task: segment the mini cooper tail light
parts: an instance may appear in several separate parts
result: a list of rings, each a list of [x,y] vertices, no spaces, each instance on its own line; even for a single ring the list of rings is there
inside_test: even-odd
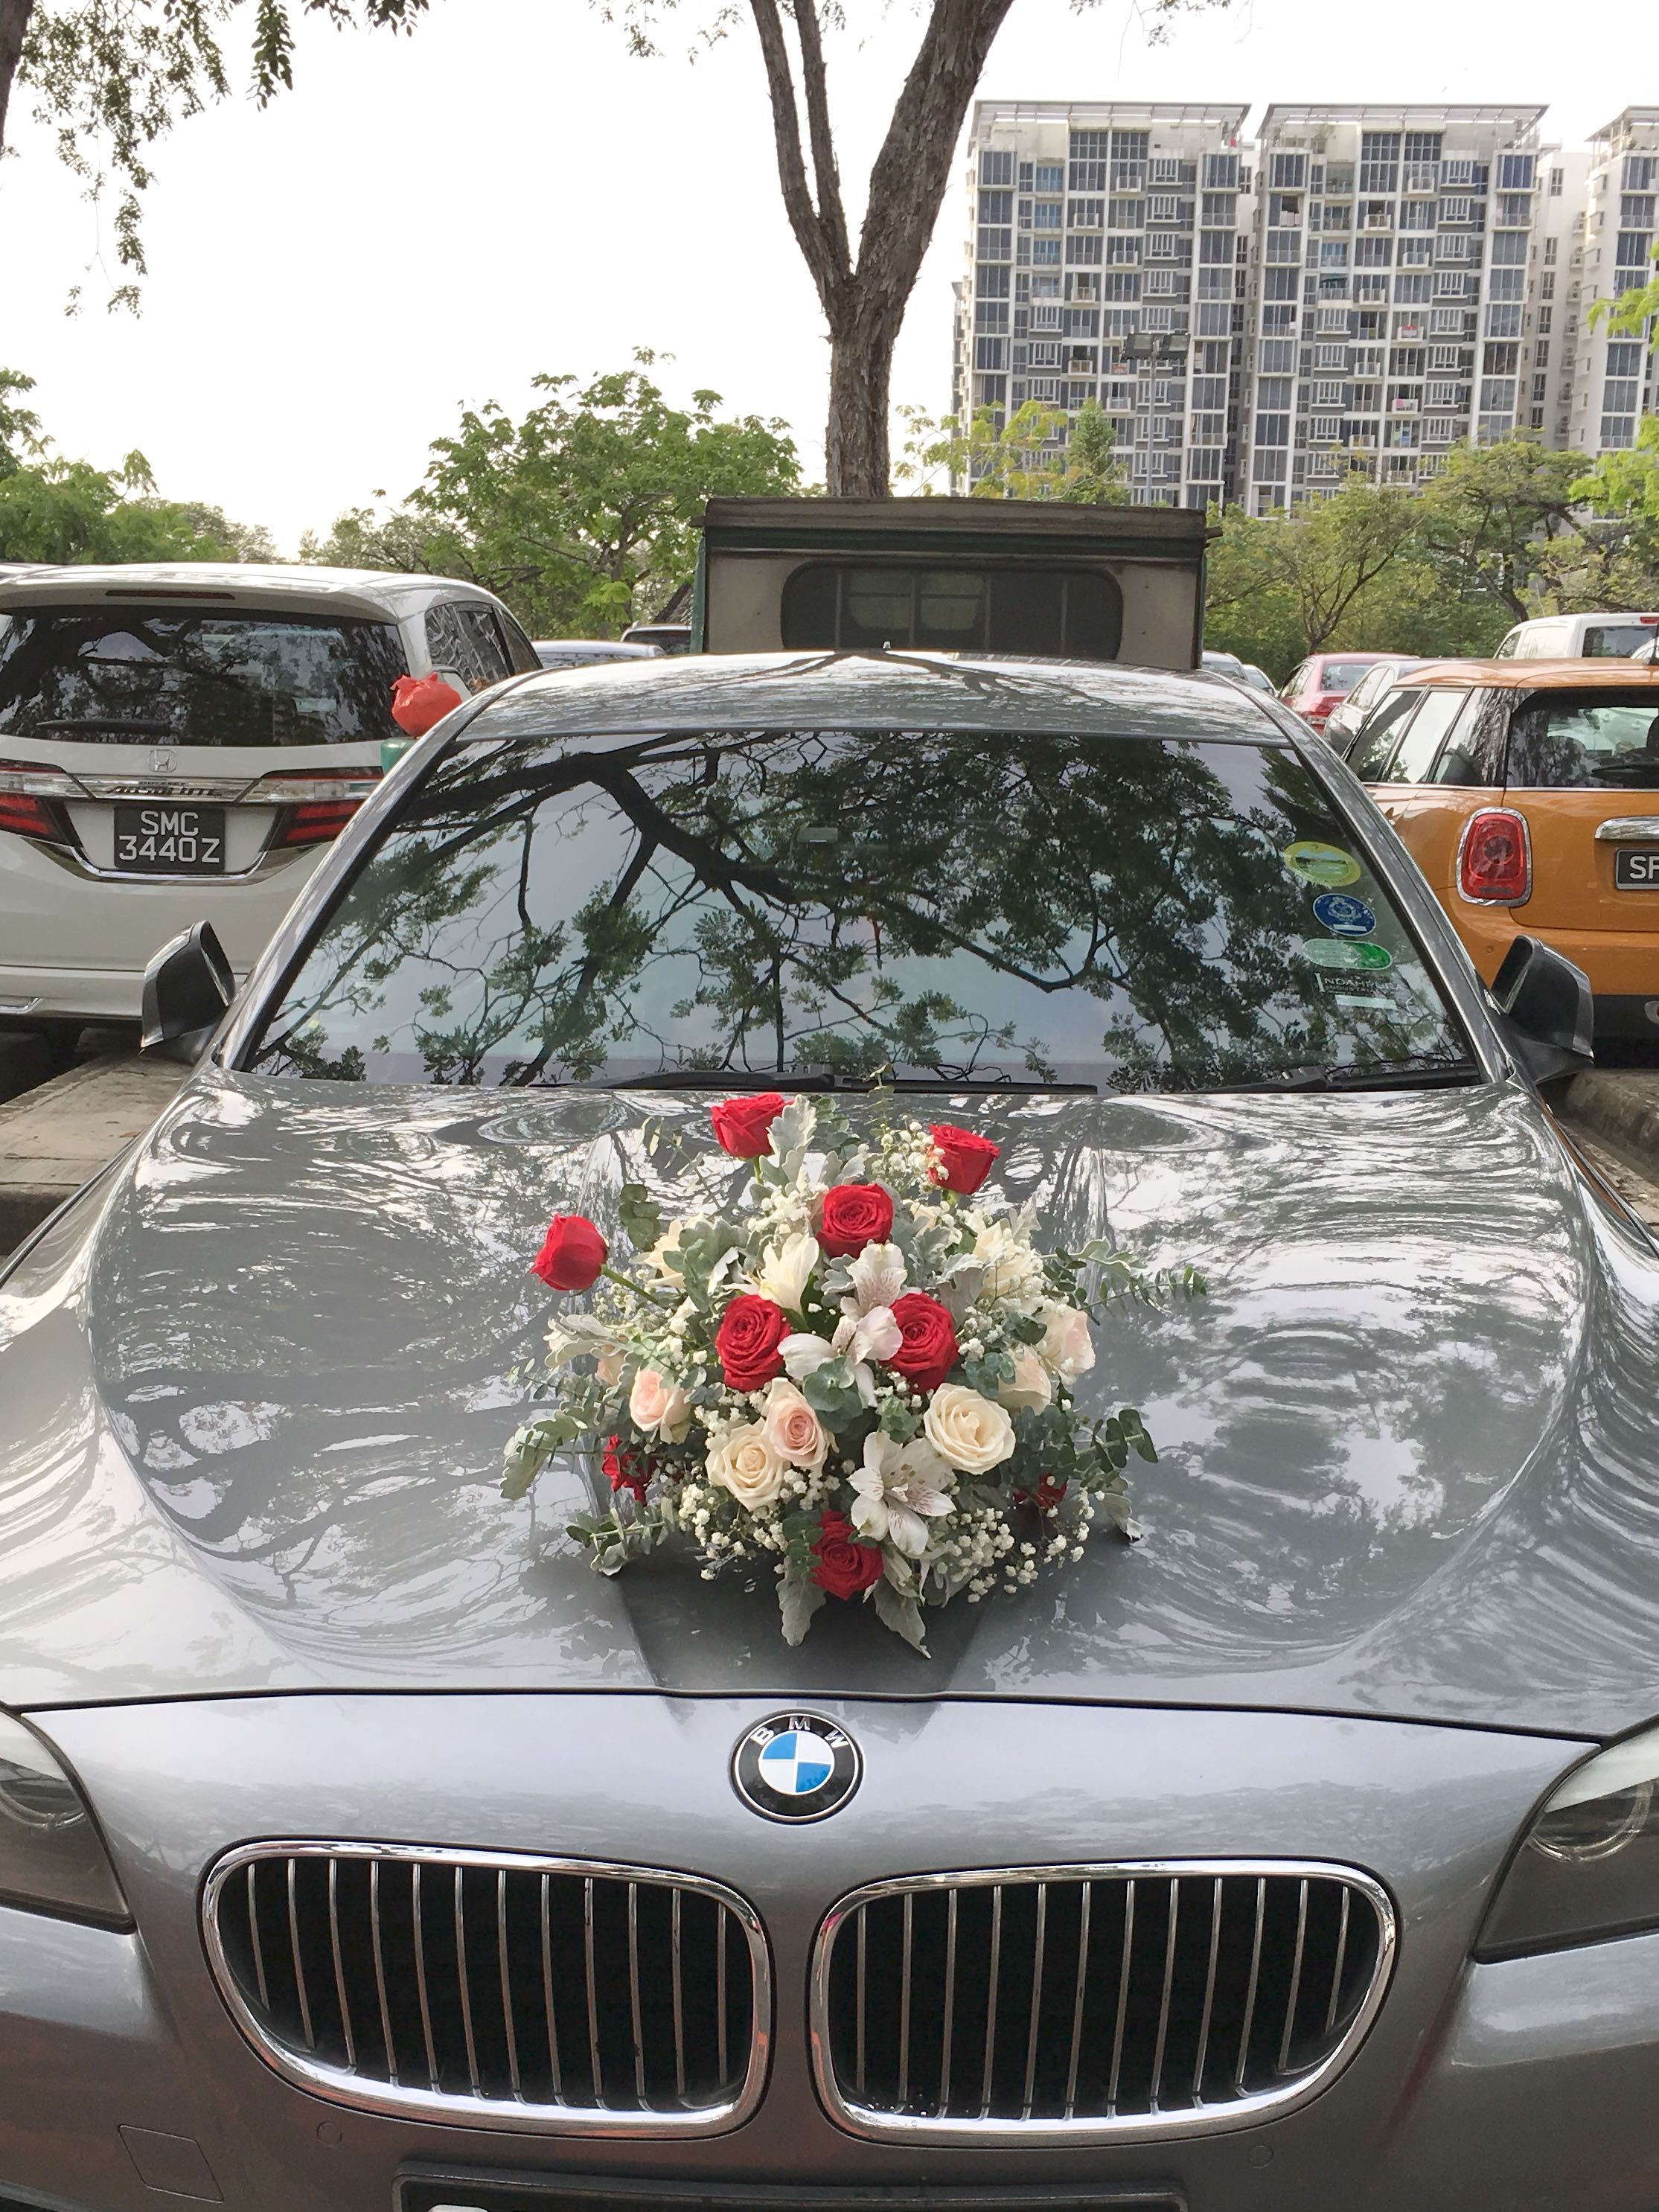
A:
[[[377,768],[275,774],[263,779],[247,795],[249,802],[278,804],[285,810],[271,842],[276,848],[300,847],[331,841],[345,828],[361,803],[376,789],[381,773]]]
[[[1458,854],[1458,888],[1462,898],[1473,902],[1516,906],[1528,900],[1531,891],[1531,859],[1528,831],[1525,817],[1510,808],[1482,809],[1471,817],[1463,833]]]
[[[72,842],[58,817],[43,802],[47,799],[68,799],[85,795],[73,777],[43,763],[0,760],[0,831],[9,831],[40,841],[65,846]]]

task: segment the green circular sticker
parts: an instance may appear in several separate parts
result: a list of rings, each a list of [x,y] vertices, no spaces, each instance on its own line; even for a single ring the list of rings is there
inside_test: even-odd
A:
[[[1282,850],[1280,858],[1285,867],[1299,879],[1328,889],[1339,889],[1354,883],[1361,874],[1358,860],[1346,850],[1329,844],[1313,841],[1297,841]]]
[[[1378,943],[1333,939],[1303,939],[1299,947],[1303,956],[1316,966],[1332,969],[1380,971],[1392,966],[1392,957],[1386,948]]]

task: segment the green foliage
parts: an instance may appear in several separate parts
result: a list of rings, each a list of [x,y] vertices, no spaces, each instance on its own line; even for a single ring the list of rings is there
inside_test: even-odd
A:
[[[799,488],[798,455],[782,421],[751,416],[721,420],[720,394],[699,390],[686,410],[672,406],[647,373],[657,356],[637,350],[633,368],[601,375],[582,386],[570,375],[541,375],[534,384],[546,397],[518,422],[494,402],[464,414],[457,434],[434,441],[427,476],[401,507],[378,522],[369,509],[343,514],[325,538],[306,538],[301,557],[343,565],[407,568],[465,576],[501,594],[535,635],[612,635],[690,577],[696,556],[693,520],[709,495],[784,493]]]
[[[25,458],[42,452],[42,427],[38,415],[17,404],[19,396],[34,389],[34,380],[20,372],[0,368],[0,480],[24,466]]]
[[[1093,402],[1070,421],[1065,410],[1026,400],[1011,416],[988,405],[977,410],[965,431],[955,415],[935,418],[916,407],[897,410],[908,430],[896,477],[927,496],[955,482],[968,483],[971,496],[1055,500],[1104,504],[1128,504],[1132,495],[1127,478],[1115,455],[1114,423]]]
[[[428,0],[36,0],[25,9],[22,45],[16,79],[33,96],[33,112],[54,134],[60,158],[99,197],[112,178],[119,193],[114,226],[118,260],[137,276],[144,271],[139,199],[150,182],[149,149],[173,125],[229,96],[231,86],[219,37],[228,26],[246,22],[252,36],[252,88],[260,106],[292,82],[293,27],[300,15],[318,15],[334,25],[411,30]],[[110,304],[132,305],[137,289],[130,283],[116,290]],[[3,126],[10,84],[0,76],[0,126]]]

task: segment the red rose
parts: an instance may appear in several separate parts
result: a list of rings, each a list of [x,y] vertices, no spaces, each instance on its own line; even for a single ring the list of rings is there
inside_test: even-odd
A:
[[[942,1185],[958,1195],[969,1195],[980,1189],[1001,1149],[975,1133],[948,1125],[931,1126],[928,1133],[940,1157],[935,1176]]]
[[[811,1571],[811,1580],[832,1596],[847,1600],[860,1595],[880,1579],[884,1567],[879,1547],[856,1540],[845,1515],[830,1509],[821,1514],[820,1533],[811,1547],[817,1562]]]
[[[582,1216],[555,1216],[550,1224],[542,1248],[532,1265],[532,1271],[555,1291],[573,1291],[588,1289],[597,1279],[608,1256],[608,1244],[591,1221]]]
[[[602,1456],[601,1469],[614,1492],[627,1488],[638,1501],[643,1502],[649,1479],[648,1463],[643,1462],[633,1451],[619,1451],[620,1437],[613,1433],[606,1438],[607,1448]]]
[[[886,1190],[878,1184],[853,1184],[835,1186],[825,1194],[817,1241],[827,1255],[846,1257],[855,1255],[868,1243],[885,1241],[891,1229],[894,1214],[893,1201]]]
[[[743,1294],[732,1298],[726,1309],[715,1334],[714,1346],[728,1389],[744,1393],[757,1390],[782,1370],[783,1361],[776,1348],[790,1329],[790,1322],[781,1309],[767,1297],[754,1294]]]
[[[787,1104],[781,1094],[769,1092],[730,1098],[709,1109],[715,1139],[724,1152],[736,1158],[756,1158],[771,1152],[770,1126]]]
[[[891,1312],[902,1332],[902,1343],[884,1364],[908,1377],[921,1390],[931,1391],[942,1383],[958,1357],[953,1320],[946,1309],[933,1298],[919,1292],[906,1292],[893,1302]]]

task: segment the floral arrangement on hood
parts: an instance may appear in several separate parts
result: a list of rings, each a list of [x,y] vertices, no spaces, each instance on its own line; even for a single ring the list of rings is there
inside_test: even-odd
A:
[[[714,1142],[753,1172],[708,1194],[708,1207],[666,1226],[641,1184],[623,1188],[618,1215],[636,1255],[629,1267],[612,1264],[607,1241],[585,1216],[554,1218],[533,1270],[556,1292],[594,1291],[590,1310],[562,1312],[549,1330],[547,1379],[558,1407],[525,1421],[507,1446],[504,1495],[522,1497],[550,1453],[586,1442],[611,1496],[609,1508],[569,1524],[599,1571],[611,1575],[669,1538],[689,1541],[706,1580],[769,1563],[776,1578],[785,1640],[798,1644],[823,1603],[863,1601],[908,1643],[925,1651],[923,1607],[1024,1589],[1045,1565],[1078,1557],[1095,1526],[1135,1537],[1123,1470],[1130,1453],[1157,1456],[1139,1413],[1128,1407],[1092,1421],[1079,1413],[1073,1389],[1097,1364],[1092,1318],[1112,1298],[1203,1290],[1190,1268],[1149,1279],[1105,1243],[1043,1253],[1033,1242],[1031,1216],[985,1190],[1000,1148],[966,1128],[890,1121],[861,1141],[832,1110],[772,1093],[732,1097],[710,1109]]]

